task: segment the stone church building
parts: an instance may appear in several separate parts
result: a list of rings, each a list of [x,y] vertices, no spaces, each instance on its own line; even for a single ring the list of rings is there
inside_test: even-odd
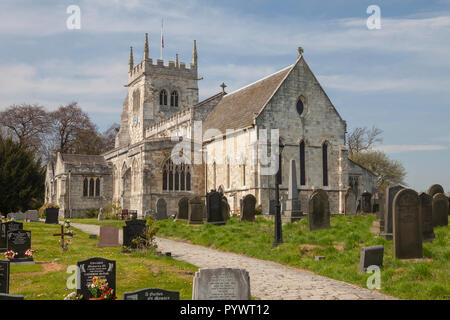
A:
[[[275,199],[275,177],[266,171],[268,164],[262,160],[270,156],[262,152],[271,149],[270,135],[277,129],[279,138],[284,145],[281,158],[282,181],[280,188],[282,202],[286,199],[289,176],[289,161],[295,159],[301,211],[308,212],[308,198],[314,189],[321,188],[329,194],[331,213],[344,213],[344,196],[350,186],[359,197],[364,191],[376,192],[376,176],[349,160],[345,144],[347,126],[306,63],[302,48],[293,64],[275,73],[231,93],[226,93],[223,83],[217,94],[199,102],[197,49],[195,40],[190,65],[177,61],[169,61],[167,66],[159,58],[155,63],[149,56],[148,39],[146,35],[144,59],[135,66],[131,47],[127,86],[128,92],[123,104],[123,109],[114,149],[98,156],[58,154],[55,163],[48,164],[45,185],[46,202],[60,205],[60,216],[75,217],[92,208],[103,208],[112,203],[119,205],[122,209],[137,210],[139,217],[147,211],[166,207],[168,214],[177,213],[179,199],[203,196],[212,189],[220,189],[228,199],[232,213],[239,213],[241,199],[248,194],[254,195],[264,214],[269,214],[270,201]],[[268,138],[264,140],[264,131]]]

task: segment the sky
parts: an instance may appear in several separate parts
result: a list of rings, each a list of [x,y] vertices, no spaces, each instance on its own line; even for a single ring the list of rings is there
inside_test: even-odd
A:
[[[304,57],[338,111],[347,122],[349,133],[354,127],[375,126],[383,130],[383,142],[376,147],[386,152],[390,158],[401,162],[407,170],[406,184],[418,192],[425,191],[431,184],[440,183],[450,193],[450,0],[388,0],[283,1],[253,0],[240,1],[174,0],[43,0],[37,1],[1,0],[0,8],[0,110],[18,103],[37,103],[51,110],[76,100],[102,131],[119,121],[126,89],[129,47],[133,46],[135,63],[141,62],[143,55],[145,32],[149,33],[151,59],[160,59],[161,18],[164,20],[164,61],[175,60],[176,52],[187,65],[191,62],[193,39],[197,40],[200,82],[200,98],[204,99],[220,91],[219,85],[225,81],[228,93],[286,67],[295,61],[299,45],[304,49]],[[80,10],[80,29],[68,29],[67,22],[73,13],[67,8],[76,4]],[[380,10],[380,29],[368,28],[367,20],[373,18],[374,11],[367,8],[375,4]]]

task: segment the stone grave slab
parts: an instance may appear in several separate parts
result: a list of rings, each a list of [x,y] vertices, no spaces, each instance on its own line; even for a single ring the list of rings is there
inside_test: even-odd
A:
[[[365,247],[361,248],[360,257],[359,273],[365,273],[368,267],[372,265],[378,266],[378,267],[382,268],[383,264],[384,246],[380,245],[376,246]]]
[[[124,300],[154,300],[158,301],[167,300],[180,300],[180,293],[177,291],[170,291],[162,289],[156,288],[147,288],[139,290],[136,291],[123,293],[122,298]]]
[[[92,279],[95,275],[101,279],[105,279],[108,283],[109,288],[114,289],[113,294],[116,294],[116,261],[102,258],[98,257],[94,257],[83,261],[77,262],[78,271],[77,274],[77,295],[83,295],[83,299],[88,300],[86,299],[93,298],[88,288],[92,281]]]
[[[215,269],[200,269],[195,275],[193,283],[193,291],[192,300],[250,300],[250,280],[249,273],[243,269],[221,268]]]
[[[112,226],[101,226],[100,229],[100,238],[97,247],[101,248],[106,247],[118,247],[120,246],[119,239],[119,228]]]

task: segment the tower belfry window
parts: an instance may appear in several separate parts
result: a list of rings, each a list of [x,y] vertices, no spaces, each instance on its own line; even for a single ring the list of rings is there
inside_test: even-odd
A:
[[[161,90],[160,93],[160,105],[167,106],[167,94],[166,90]]]
[[[173,106],[178,107],[179,103],[178,105],[179,96],[178,98],[178,93],[175,89],[171,94],[171,96],[170,105]]]

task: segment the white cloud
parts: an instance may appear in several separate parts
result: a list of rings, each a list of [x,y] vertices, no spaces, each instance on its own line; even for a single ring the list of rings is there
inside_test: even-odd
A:
[[[434,151],[445,150],[449,148],[447,146],[439,145],[407,145],[403,144],[401,145],[386,145],[378,146],[373,149],[381,151],[391,154],[417,151]]]

